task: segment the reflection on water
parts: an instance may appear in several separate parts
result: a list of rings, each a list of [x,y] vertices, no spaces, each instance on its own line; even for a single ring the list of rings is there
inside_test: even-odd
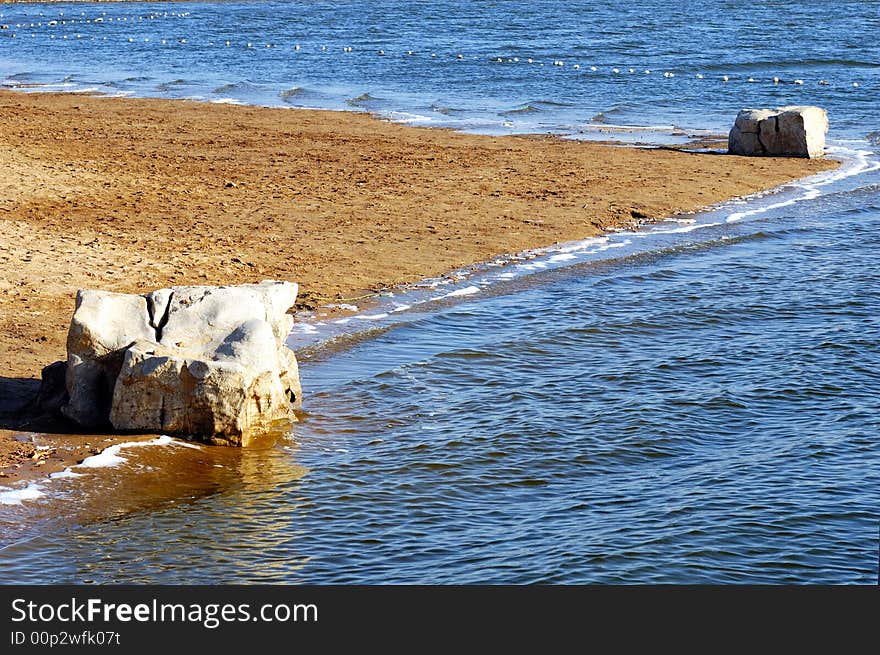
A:
[[[243,449],[187,445],[183,447],[171,445],[124,449],[119,452],[127,460],[112,467],[90,469],[79,467],[71,468],[72,476],[65,476],[43,483],[44,496],[37,501],[3,506],[0,510],[0,543],[4,546],[0,560],[0,573],[6,562],[23,556],[39,564],[32,577],[14,581],[47,582],[58,576],[78,582],[89,581],[88,568],[77,564],[81,539],[76,539],[76,526],[91,526],[98,521],[123,522],[134,515],[145,516],[152,512],[168,512],[183,519],[193,506],[211,496],[236,491],[244,496],[267,494],[279,485],[283,487],[295,482],[307,474],[307,469],[295,462],[296,445],[288,435],[262,448]],[[240,535],[234,525],[226,525],[210,537],[201,531],[193,537],[219,546],[233,544]],[[62,551],[43,558],[43,549],[50,551],[58,544],[52,536],[71,529],[74,540],[66,544]],[[220,509],[221,520],[230,521],[242,511],[234,505]],[[109,554],[97,558],[96,566],[106,566],[115,558]],[[243,547],[249,547],[254,541],[254,535],[241,541]],[[139,540],[135,538],[112,542],[131,545]],[[167,556],[164,552],[155,553],[160,561]]]

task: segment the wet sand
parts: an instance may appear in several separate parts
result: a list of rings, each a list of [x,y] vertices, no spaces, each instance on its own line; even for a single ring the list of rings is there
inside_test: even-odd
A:
[[[0,472],[17,478],[32,467],[29,452],[30,431],[68,432],[71,427],[39,419],[18,409],[36,393],[40,368],[65,356],[65,339],[77,288],[88,287],[138,293],[174,284],[232,284],[274,278],[301,283],[300,310],[345,300],[510,253],[592,236],[610,228],[634,225],[690,211],[837,166],[837,162],[743,157],[607,145],[536,136],[487,137],[396,125],[359,113],[260,108],[179,101],[0,92],[0,125],[6,138],[0,154]],[[58,464],[83,456],[78,450]]]

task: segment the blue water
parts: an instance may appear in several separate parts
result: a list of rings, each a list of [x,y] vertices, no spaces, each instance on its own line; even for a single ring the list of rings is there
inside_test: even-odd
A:
[[[549,130],[582,138],[609,124],[646,127],[639,138],[663,140],[680,132],[725,131],[739,107],[814,103],[829,109],[831,155],[844,161],[842,169],[675,221],[505,259],[390,293],[349,319],[301,314],[290,343],[298,350],[306,396],[303,414],[289,437],[268,450],[138,448],[120,466],[45,484],[40,498],[0,507],[0,579],[6,582],[573,583],[873,583],[877,581],[880,478],[880,363],[877,356],[880,308],[880,52],[875,43],[880,21],[878,2],[682,2],[655,2],[298,3],[3,6],[0,67],[9,85],[281,105],[371,110],[396,120],[494,133]],[[59,14],[105,22],[44,27]]]
[[[877,94],[880,87],[880,5],[874,1],[805,1],[593,2],[399,2],[344,0],[329,2],[156,3],[28,5],[2,6],[0,20],[10,28],[0,31],[0,77],[9,85],[47,84],[49,88],[255,104],[373,111],[401,121],[479,131],[557,131],[590,134],[597,124],[675,126],[688,130],[727,128],[740,107],[815,103],[830,110],[833,135],[859,135],[879,128]]]

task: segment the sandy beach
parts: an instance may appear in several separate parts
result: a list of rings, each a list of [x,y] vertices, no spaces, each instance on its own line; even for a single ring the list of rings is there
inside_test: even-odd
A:
[[[301,284],[300,308],[309,309],[445,272],[499,255],[596,235],[608,229],[651,221],[769,188],[838,165],[833,161],[736,157],[661,149],[643,149],[535,136],[488,137],[397,125],[359,113],[276,109],[177,101],[0,92],[0,120],[7,144],[0,153],[0,341],[0,472],[17,478],[27,471],[33,449],[21,431],[46,428],[16,409],[34,394],[41,367],[65,357],[65,338],[77,288],[89,287],[136,293],[171,285],[243,283],[270,278],[296,281]],[[58,456],[58,466],[83,453]]]

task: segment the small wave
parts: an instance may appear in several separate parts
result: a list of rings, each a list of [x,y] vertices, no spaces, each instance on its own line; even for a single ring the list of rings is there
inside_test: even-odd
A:
[[[5,78],[8,80],[24,80],[30,78],[33,74],[29,72],[20,72],[22,73],[17,73],[9,75]]]
[[[346,103],[351,106],[358,107],[367,107],[384,101],[381,98],[375,97],[366,92],[355,97],[346,100]]]
[[[0,86],[4,88],[23,90],[30,89],[37,89],[42,88],[43,84],[23,82],[18,82],[5,80],[2,82],[0,82]]]
[[[461,113],[465,110],[445,106],[438,103],[432,103],[429,108],[434,112],[447,116]]]
[[[520,115],[536,113],[542,112],[540,108],[531,104],[527,104],[523,106],[515,109],[499,112],[499,115],[503,116]]]
[[[305,90],[303,87],[295,86],[288,89],[285,89],[279,92],[279,96],[282,100],[287,101],[294,99],[303,95],[307,92]]]
[[[20,90],[31,89],[35,92],[55,92],[60,90],[65,93],[78,94],[100,93],[104,89],[94,86],[78,87],[72,83],[59,83],[57,84],[17,84],[11,87]]]
[[[188,81],[183,79],[177,79],[170,81],[161,83],[156,86],[156,90],[164,92],[165,91],[169,91],[177,87],[180,87],[188,84]]]
[[[408,112],[392,111],[387,113],[387,118],[395,122],[406,124],[423,123],[429,123],[435,120],[428,116]]]
[[[533,102],[533,104],[540,106],[547,107],[571,107],[575,105],[572,103],[555,100],[550,100],[542,99]]]
[[[606,243],[609,241],[608,237],[602,236],[600,237],[594,237],[566,244],[552,250],[555,252],[568,253],[577,252],[586,250],[596,245],[601,245]]]
[[[59,83],[47,83],[43,84],[39,83],[29,84],[22,84],[18,85],[18,88],[31,88],[45,90],[70,89],[76,86],[73,83],[65,82]]]
[[[643,233],[636,233],[635,236],[643,238],[659,235],[670,234],[684,234],[703,229],[723,225],[719,222],[708,222],[706,223],[693,223],[684,225],[680,227],[669,229],[665,229],[655,228]]]
[[[437,298],[437,300],[448,298],[466,296],[475,294],[479,293],[480,289],[475,286],[469,286],[464,288],[455,290]]]
[[[601,111],[591,117],[591,121],[595,123],[599,123],[603,124],[607,123],[609,117],[613,117],[630,112],[636,107],[629,103],[621,103]]]
[[[211,93],[217,95],[222,95],[238,91],[244,88],[249,85],[242,83],[228,83],[217,87],[213,89]]]
[[[867,140],[873,145],[880,145],[880,130],[876,130],[869,132],[866,136]]]
[[[146,76],[132,76],[124,79],[123,82],[143,82],[148,81],[153,78]]]
[[[500,112],[498,114],[504,116],[509,115],[517,115],[534,113],[573,106],[572,104],[560,101],[541,99],[537,100],[531,100],[516,108]]]

